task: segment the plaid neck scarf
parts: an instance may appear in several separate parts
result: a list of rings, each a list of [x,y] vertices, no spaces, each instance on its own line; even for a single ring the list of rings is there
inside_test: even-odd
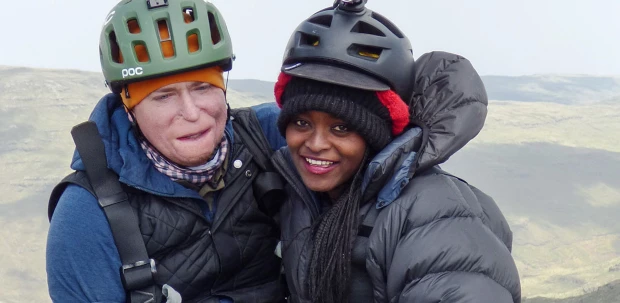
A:
[[[214,156],[205,164],[195,167],[183,167],[171,162],[158,151],[146,140],[142,138],[139,139],[140,144],[147,156],[152,162],[158,171],[176,181],[183,180],[201,187],[212,180],[214,175],[224,162],[228,151],[228,141],[224,135],[219,146],[214,152]]]

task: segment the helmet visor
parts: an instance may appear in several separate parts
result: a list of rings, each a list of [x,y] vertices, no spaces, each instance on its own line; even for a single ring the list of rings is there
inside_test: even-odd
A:
[[[375,78],[365,74],[336,66],[318,63],[297,63],[293,64],[282,66],[282,72],[289,75],[338,85],[364,90],[373,91],[385,91],[390,90],[390,87],[386,84]]]

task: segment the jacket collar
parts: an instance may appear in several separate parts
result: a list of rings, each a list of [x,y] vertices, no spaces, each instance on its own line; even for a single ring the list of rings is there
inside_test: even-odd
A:
[[[272,163],[279,174],[284,178],[287,183],[299,197],[302,201],[301,202],[305,203],[310,210],[312,214],[318,216],[320,213],[320,209],[321,205],[315,192],[308,189],[304,184],[300,176],[293,163],[288,147],[284,146],[272,154]]]
[[[362,183],[362,190],[364,198],[366,202],[376,196],[376,209],[382,208],[390,204],[399,196],[401,191],[409,182],[411,177],[415,172],[415,162],[418,148],[420,147],[422,136],[422,130],[416,127],[405,132],[391,142],[370,161],[364,175]]]

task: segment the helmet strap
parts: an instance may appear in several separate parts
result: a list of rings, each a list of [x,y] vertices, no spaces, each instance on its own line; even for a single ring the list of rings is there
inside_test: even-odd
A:
[[[129,89],[128,88],[128,84],[124,84],[125,97],[126,99],[130,99]]]
[[[125,109],[130,117],[131,117],[130,121],[132,130],[134,132],[134,136],[139,139],[142,138],[146,140],[146,138],[142,133],[138,124],[138,122],[132,110],[131,110],[125,105],[124,104]]]
[[[225,99],[227,107],[227,120],[230,120],[231,118],[231,109],[227,99],[227,93],[228,87],[229,73],[231,72],[227,71],[226,73],[225,88],[226,88],[224,91]]]

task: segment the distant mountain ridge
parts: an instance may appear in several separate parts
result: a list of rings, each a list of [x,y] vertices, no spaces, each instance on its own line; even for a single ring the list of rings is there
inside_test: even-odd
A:
[[[594,291],[580,296],[573,297],[561,299],[543,298],[538,297],[529,299],[524,299],[522,303],[616,303],[620,302],[620,280],[618,280],[600,287]]]
[[[538,102],[549,102],[565,104],[588,104],[598,102],[620,102],[620,77],[569,75],[533,75],[529,76],[481,76],[490,100],[507,101]],[[251,93],[268,97],[273,97],[273,82],[249,79],[231,79],[228,83],[233,90]]]
[[[489,100],[531,102],[548,102],[564,104],[585,104],[605,102],[610,103],[620,103],[620,76],[559,75],[547,74],[539,75],[515,76],[502,76],[490,75],[481,77],[485,86]],[[267,100],[274,100],[274,82],[254,79],[229,79],[228,84],[230,89],[250,97]],[[85,75],[91,82],[81,81],[81,83],[91,86],[95,84],[103,86],[103,78],[101,73],[77,71],[71,71]],[[18,73],[36,70],[31,68],[6,66],[0,66],[0,76],[9,73]],[[92,78],[100,78],[98,82],[93,82]],[[42,72],[46,69],[37,69]],[[2,86],[0,81],[0,90]]]
[[[482,78],[490,100],[538,102],[542,101],[567,104],[587,104],[595,102],[620,100],[620,77],[591,76],[583,75],[534,75],[530,76],[520,76],[516,77],[506,76],[483,76]]]

